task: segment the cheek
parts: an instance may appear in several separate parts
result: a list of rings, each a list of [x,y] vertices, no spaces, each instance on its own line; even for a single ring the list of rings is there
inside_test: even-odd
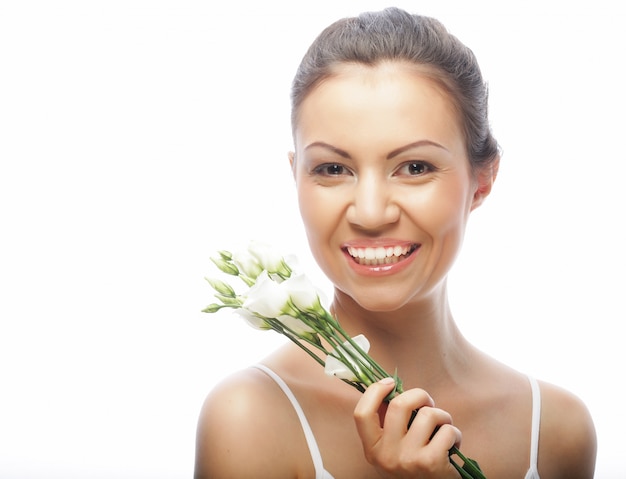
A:
[[[449,189],[445,194],[440,196],[437,206],[433,211],[431,234],[433,251],[431,259],[437,263],[436,269],[439,276],[445,276],[453,265],[462,247],[469,212],[468,189],[462,184],[458,184],[456,188]]]
[[[416,224],[420,225],[425,232],[433,239],[440,239],[452,235],[456,237],[462,236],[469,211],[468,193],[467,184],[462,182],[452,182],[446,184],[434,185],[427,191],[423,190],[413,195],[411,203],[407,208]]]
[[[298,200],[301,217],[308,237],[311,240],[323,235],[324,231],[327,227],[329,212],[329,207],[325,200],[324,195],[320,195],[315,187],[309,184],[305,181],[299,181],[297,187]],[[313,243],[311,246],[315,246]]]
[[[437,212],[439,213],[437,219],[443,232],[447,230],[456,230],[460,227],[463,229],[467,218],[468,206],[465,195],[461,188],[449,192],[438,201],[438,207]]]
[[[297,184],[297,190],[300,213],[311,253],[322,270],[328,275],[332,276],[332,265],[336,263],[335,255],[340,253],[336,240],[338,231],[342,228],[341,223],[344,216],[344,203],[345,199],[336,188],[326,188],[313,183],[306,178]]]
[[[305,231],[309,248],[316,262],[325,274],[329,275],[330,271],[325,266],[330,263],[325,258],[325,250],[323,246],[328,243],[329,230],[328,221],[328,213],[323,201],[319,197],[319,195],[315,195],[312,188],[299,184],[297,190],[300,214]]]

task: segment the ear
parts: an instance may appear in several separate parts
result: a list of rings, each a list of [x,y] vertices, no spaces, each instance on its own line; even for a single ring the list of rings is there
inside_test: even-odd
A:
[[[500,159],[498,156],[492,163],[484,167],[478,172],[476,180],[476,187],[473,198],[471,210],[475,209],[482,204],[491,191],[497,175],[499,167]]]
[[[289,153],[288,151],[288,155],[290,166],[295,180],[296,168],[296,163],[295,152],[291,151]]]

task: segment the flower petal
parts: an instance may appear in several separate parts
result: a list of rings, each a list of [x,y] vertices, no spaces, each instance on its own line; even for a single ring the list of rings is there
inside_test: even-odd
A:
[[[304,335],[308,333],[315,333],[316,331],[312,328],[306,324],[300,319],[289,315],[282,315],[276,318],[276,319],[287,328],[293,331],[296,335],[300,336]]]
[[[267,244],[257,241],[252,241],[249,245],[248,250],[253,257],[258,261],[261,266],[271,274],[275,274],[279,275],[280,280],[289,276],[290,276],[291,270],[285,261],[283,257]]]
[[[357,362],[357,358],[367,363],[366,358],[355,349],[353,345],[346,341],[340,347],[345,358],[346,363],[339,359],[340,356],[336,349],[334,353],[337,357],[330,355],[326,356],[325,367],[325,374],[332,375],[342,379],[351,381],[362,382],[363,378],[357,376],[362,369]],[[352,338],[364,353],[368,353],[370,346],[369,340],[364,335],[360,334]],[[356,374],[348,365],[349,363],[356,372]]]
[[[315,287],[309,279],[303,274],[298,274],[300,275],[293,276],[284,281],[281,285],[287,292],[294,306],[301,311],[316,310],[320,307],[320,299]]]
[[[358,381],[358,379],[352,371],[343,363],[336,358],[330,355],[328,355],[325,362],[325,373],[330,376],[335,376],[341,379],[352,381]]]
[[[256,258],[247,251],[237,252],[233,255],[233,261],[238,268],[247,276],[255,280],[263,270],[263,266],[258,262]]]
[[[234,313],[238,315],[244,319],[246,323],[255,329],[260,330],[266,330],[271,329],[267,323],[261,318],[257,316],[253,313],[243,308],[234,309]]]
[[[278,283],[270,279],[266,271],[263,271],[257,278],[256,282],[249,291],[244,302],[243,307],[252,312],[268,318],[275,318],[281,315],[288,305],[289,297],[285,289]]]

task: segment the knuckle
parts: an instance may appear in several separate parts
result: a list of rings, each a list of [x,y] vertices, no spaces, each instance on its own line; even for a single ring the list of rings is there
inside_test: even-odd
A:
[[[443,410],[436,408],[425,406],[421,407],[418,413],[422,418],[423,420],[441,425],[452,424],[452,418],[450,414]]]
[[[452,442],[460,442],[462,437],[460,430],[451,424],[443,424],[440,428],[438,433],[442,434]]]
[[[401,409],[425,407],[429,406],[431,402],[430,396],[423,389],[412,389],[401,394],[390,401],[390,407]]]
[[[355,420],[360,421],[366,418],[367,417],[367,413],[365,411],[362,407],[357,406],[354,410],[353,412],[353,416]]]
[[[422,416],[423,419],[430,420],[437,417],[437,413],[435,412],[437,411],[432,408],[425,406],[421,408],[420,409],[418,413],[418,414]]]
[[[397,397],[390,401],[388,407],[389,411],[399,411],[403,410],[407,408],[407,401],[405,397],[401,396],[397,396]]]

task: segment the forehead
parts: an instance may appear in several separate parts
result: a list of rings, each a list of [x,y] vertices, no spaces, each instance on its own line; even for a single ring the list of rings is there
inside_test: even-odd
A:
[[[295,130],[297,143],[311,141],[339,141],[359,138],[364,141],[399,141],[410,140],[423,136],[434,141],[452,143],[462,142],[462,131],[457,111],[451,97],[432,72],[419,66],[396,62],[385,62],[372,66],[357,64],[342,64],[335,67],[330,75],[316,86],[307,96],[301,104]]]

